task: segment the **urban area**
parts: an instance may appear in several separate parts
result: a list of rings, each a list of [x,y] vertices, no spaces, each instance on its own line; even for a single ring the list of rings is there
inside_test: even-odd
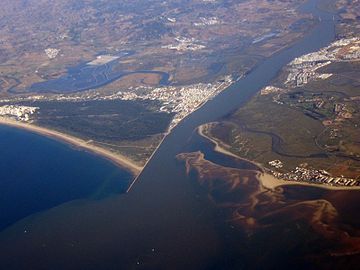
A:
[[[340,177],[333,177],[330,173],[325,170],[318,170],[306,167],[304,164],[297,166],[294,170],[284,173],[270,169],[267,171],[275,177],[287,181],[292,181],[307,182],[317,184],[324,184],[334,186],[360,186],[360,182],[354,179],[347,178],[342,176]],[[279,160],[274,160],[267,163],[273,167],[279,169],[283,167],[283,162]]]

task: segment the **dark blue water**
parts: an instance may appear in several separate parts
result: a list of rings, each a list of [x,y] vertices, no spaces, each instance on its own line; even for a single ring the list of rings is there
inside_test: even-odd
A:
[[[114,194],[124,192],[132,176],[127,172],[120,169],[109,161],[100,158],[94,155],[73,148],[57,141],[24,131],[8,127],[0,126],[0,230],[27,216],[75,199],[99,199]]]
[[[103,200],[98,204],[65,205],[31,220],[32,231],[24,237],[23,230],[29,225],[29,221],[20,222],[0,234],[0,268],[9,269],[192,269],[247,269],[233,266],[243,259],[241,253],[231,248],[231,239],[234,239],[234,232],[223,228],[223,220],[218,218],[218,213],[208,201],[207,194],[203,194],[192,180],[185,174],[184,165],[179,163],[175,158],[177,154],[188,151],[202,150],[211,161],[222,160],[222,164],[234,167],[244,166],[212,152],[203,139],[193,134],[197,127],[202,124],[219,120],[244,104],[264,86],[269,85],[284,65],[302,54],[314,51],[329,44],[335,38],[333,14],[317,10],[315,4],[319,1],[310,1],[304,6],[304,10],[322,18],[317,26],[293,46],[274,55],[258,65],[252,72],[210,101],[183,121],[169,134],[137,180],[130,192],[125,195],[114,196],[112,200]],[[286,251],[275,258],[281,265],[300,259],[295,256],[287,256]],[[259,246],[250,246],[261,256]],[[280,267],[271,269],[295,269],[290,267]],[[252,269],[259,269],[254,261]],[[42,243],[46,243],[46,248],[42,248]],[[68,241],[77,244],[70,246]]]

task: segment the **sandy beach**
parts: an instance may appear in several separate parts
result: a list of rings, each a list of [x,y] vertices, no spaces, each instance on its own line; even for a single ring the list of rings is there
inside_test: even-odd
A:
[[[10,126],[27,130],[38,134],[64,142],[84,150],[100,156],[109,160],[115,164],[131,172],[135,176],[139,175],[143,167],[136,164],[130,160],[126,157],[119,154],[116,154],[108,150],[91,144],[81,139],[56,131],[41,127],[35,125],[17,121],[2,117],[0,117],[0,124]]]
[[[297,185],[313,187],[325,189],[330,190],[360,190],[360,187],[333,186],[322,184],[315,184],[306,182],[290,181],[279,179],[270,174],[264,172],[264,173],[259,172],[258,178],[261,183],[265,188],[274,190],[278,187],[282,186]],[[198,134],[203,137],[215,144],[214,151],[238,159],[244,160],[254,164],[263,170],[263,167],[259,164],[250,160],[244,159],[229,151],[220,145],[218,141],[210,137],[204,133],[204,130],[208,124],[205,124],[198,127]]]

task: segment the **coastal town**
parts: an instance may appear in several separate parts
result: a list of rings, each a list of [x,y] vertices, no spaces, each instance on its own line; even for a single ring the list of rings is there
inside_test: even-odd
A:
[[[183,119],[207,101],[211,99],[231,85],[234,81],[232,76],[228,75],[213,83],[201,83],[182,86],[178,86],[146,87],[142,86],[136,87],[131,87],[125,91],[118,91],[109,95],[103,95],[96,91],[84,92],[71,95],[59,94],[47,96],[43,95],[37,95],[25,97],[20,97],[9,99],[1,99],[0,104],[5,104],[0,114],[16,116],[16,120],[23,121],[29,121],[34,113],[42,108],[15,105],[23,102],[44,101],[68,101],[72,102],[91,101],[122,100],[148,100],[159,101],[161,105],[158,109],[159,112],[164,112],[174,115],[169,127],[169,131],[174,127]]]
[[[37,107],[26,106],[12,105],[3,105],[5,106],[0,106],[0,117],[9,117],[19,121],[28,122],[30,121],[30,116],[40,109]]]
[[[272,169],[267,169],[265,170],[275,177],[282,180],[289,181],[306,182],[316,184],[323,184],[333,186],[346,186],[344,187],[360,186],[360,182],[358,180],[344,177],[343,176],[337,177],[332,176],[330,173],[325,170],[321,170],[310,168],[308,168],[306,164],[301,164],[294,169],[288,172],[282,172],[276,171]],[[268,162],[269,165],[277,169],[281,169],[283,166],[283,162],[279,160],[273,160]]]
[[[233,80],[231,76],[226,76],[221,80],[214,83],[210,83],[206,84],[202,83],[180,87],[174,86],[159,87],[154,89],[149,88],[145,89],[141,88],[134,89],[134,91],[128,92],[121,92],[107,98],[114,99],[119,98],[125,100],[145,99],[152,100],[158,100],[162,102],[162,106],[160,107],[160,111],[170,113],[174,113],[175,115],[170,125],[169,129],[171,129],[179,123],[184,118],[195,110],[204,103],[214,97],[233,83]],[[137,94],[140,92],[146,92],[143,94]]]
[[[330,64],[333,62],[341,62],[352,61],[360,59],[360,38],[354,38],[342,39],[334,42],[328,46],[316,52],[310,53],[294,59],[286,68],[288,73],[288,76],[284,84],[288,87],[292,88],[301,86],[306,84],[310,81],[318,79],[327,79],[333,75],[329,73],[318,73],[317,70]]]
[[[270,85],[263,88],[260,92],[261,95],[266,95],[275,93],[280,94],[285,93],[294,88],[303,86],[314,80],[325,80],[331,77],[334,74],[328,73],[321,73],[317,71],[322,68],[329,65],[334,62],[343,62],[356,61],[360,59],[360,38],[356,37],[357,38],[342,39],[334,42],[328,46],[316,52],[306,54],[300,57],[296,58],[284,68],[288,75],[282,87],[278,87]],[[279,103],[278,96],[274,96],[274,102]]]
[[[336,76],[336,74],[317,72],[321,68],[327,66],[333,63],[340,63],[344,62],[351,63],[360,59],[360,38],[348,38],[339,40],[324,48],[316,52],[304,55],[293,60],[285,69],[288,74],[283,86],[266,86],[260,92],[260,96],[272,95],[273,102],[280,105],[288,105],[300,109],[309,116],[320,121],[324,127],[329,129],[330,138],[335,139],[338,135],[340,127],[345,123],[354,117],[354,113],[358,111],[358,107],[357,103],[360,98],[359,96],[349,96],[348,94],[332,92],[327,93],[326,91],[318,92],[303,91],[301,87],[313,81],[320,80],[326,80],[330,78]],[[291,91],[296,89],[296,93]]]
[[[357,92],[347,92],[347,90],[335,88],[331,91],[326,91],[326,81],[330,78],[334,80],[341,78],[339,74],[333,73],[322,72],[321,69],[333,64],[356,63],[360,58],[360,37],[341,39],[318,51],[304,55],[293,60],[284,68],[285,75],[285,80],[265,87],[260,92],[260,97],[267,98],[266,96],[270,96],[270,101],[282,106],[289,107],[301,111],[304,115],[314,120],[318,120],[323,129],[321,133],[314,137],[314,142],[321,150],[333,152],[340,151],[344,151],[348,134],[356,133],[358,114],[358,102],[360,98]],[[341,173],[335,176],[325,170],[321,169],[313,168],[303,164],[296,166],[295,169],[291,169],[286,162],[278,159],[275,159],[267,162],[266,170],[272,175],[279,179],[290,181],[308,182],[308,183],[350,187],[355,186],[360,186],[359,178],[344,177]],[[352,157],[356,160],[360,157],[355,144],[350,144],[343,153]],[[320,87],[316,85],[319,89],[307,86],[310,82],[323,82]]]

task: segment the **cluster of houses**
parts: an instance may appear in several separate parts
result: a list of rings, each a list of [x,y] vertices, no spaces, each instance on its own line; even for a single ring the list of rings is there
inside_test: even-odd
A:
[[[324,184],[334,186],[345,186],[349,187],[354,186],[360,186],[360,182],[355,179],[347,178],[342,176],[338,177],[334,177],[328,172],[324,170],[319,170],[298,166],[293,170],[289,172],[283,173],[278,171],[270,170],[270,173],[277,178],[288,181],[293,181],[306,182],[318,184]],[[283,163],[279,160],[274,160],[269,162],[269,166],[270,165],[278,169],[283,167]]]
[[[14,105],[3,105],[5,106],[0,106],[0,116],[12,117],[16,119],[16,120],[23,121],[27,122],[30,121],[30,115],[34,114],[39,108],[37,107],[24,106]]]
[[[207,47],[201,44],[196,40],[194,38],[176,37],[175,39],[176,43],[175,44],[165,45],[160,48],[173,50],[180,51],[195,51],[200,50],[205,48]]]

